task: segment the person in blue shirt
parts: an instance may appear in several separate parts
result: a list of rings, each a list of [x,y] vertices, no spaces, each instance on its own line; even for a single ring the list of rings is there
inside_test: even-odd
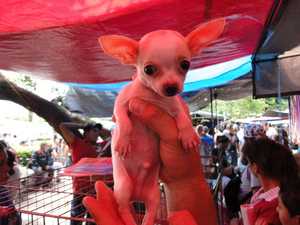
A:
[[[209,164],[209,157],[207,156],[211,156],[212,152],[212,150],[214,146],[213,138],[205,132],[205,126],[204,126],[201,124],[200,124],[196,127],[196,131],[199,136],[201,140],[201,144],[199,146],[199,150],[200,156],[204,157],[204,160],[202,157],[202,162],[204,165]]]

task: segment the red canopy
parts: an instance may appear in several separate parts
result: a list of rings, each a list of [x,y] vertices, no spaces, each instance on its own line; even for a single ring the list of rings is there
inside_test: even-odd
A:
[[[1,12],[0,23],[0,69],[13,71],[49,80],[85,84],[110,83],[130,81],[134,70],[132,66],[124,66],[117,60],[105,54],[98,43],[98,37],[110,34],[123,35],[137,40],[150,31],[161,29],[169,29],[176,30],[185,35],[204,22],[219,18],[226,18],[226,26],[220,37],[210,45],[203,49],[201,55],[193,59],[192,68],[200,68],[253,54],[256,50],[266,24],[280,4],[273,0],[246,0],[242,1],[228,0],[114,0],[107,1],[59,0],[44,1],[35,0],[1,0],[0,5]]]

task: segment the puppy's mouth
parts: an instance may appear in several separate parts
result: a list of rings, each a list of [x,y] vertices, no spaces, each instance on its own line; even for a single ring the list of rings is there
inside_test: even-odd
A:
[[[165,85],[164,90],[164,95],[168,97],[171,97],[176,95],[177,93],[178,95],[178,86],[176,85]]]

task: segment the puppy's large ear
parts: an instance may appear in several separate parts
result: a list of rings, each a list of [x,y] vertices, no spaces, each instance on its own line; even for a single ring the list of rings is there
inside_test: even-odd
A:
[[[188,39],[189,47],[191,54],[192,57],[200,55],[201,49],[213,41],[219,36],[223,29],[225,24],[225,19],[218,19],[204,24],[197,28],[189,34],[186,38]]]
[[[138,51],[139,43],[136,41],[129,38],[123,36],[113,35],[109,35],[107,36],[103,36],[98,39],[105,53],[114,57],[118,58],[124,64],[135,64],[137,56],[138,56]]]

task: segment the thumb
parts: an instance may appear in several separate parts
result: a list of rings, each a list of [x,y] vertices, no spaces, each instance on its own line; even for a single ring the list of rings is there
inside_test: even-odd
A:
[[[142,100],[138,98],[134,98],[130,101],[129,106],[129,108],[132,114],[138,118],[141,122],[150,127],[153,131],[159,135],[162,140],[167,140],[174,139],[176,142],[178,139],[178,132],[176,124],[176,122],[168,113],[158,106],[147,102]]]

